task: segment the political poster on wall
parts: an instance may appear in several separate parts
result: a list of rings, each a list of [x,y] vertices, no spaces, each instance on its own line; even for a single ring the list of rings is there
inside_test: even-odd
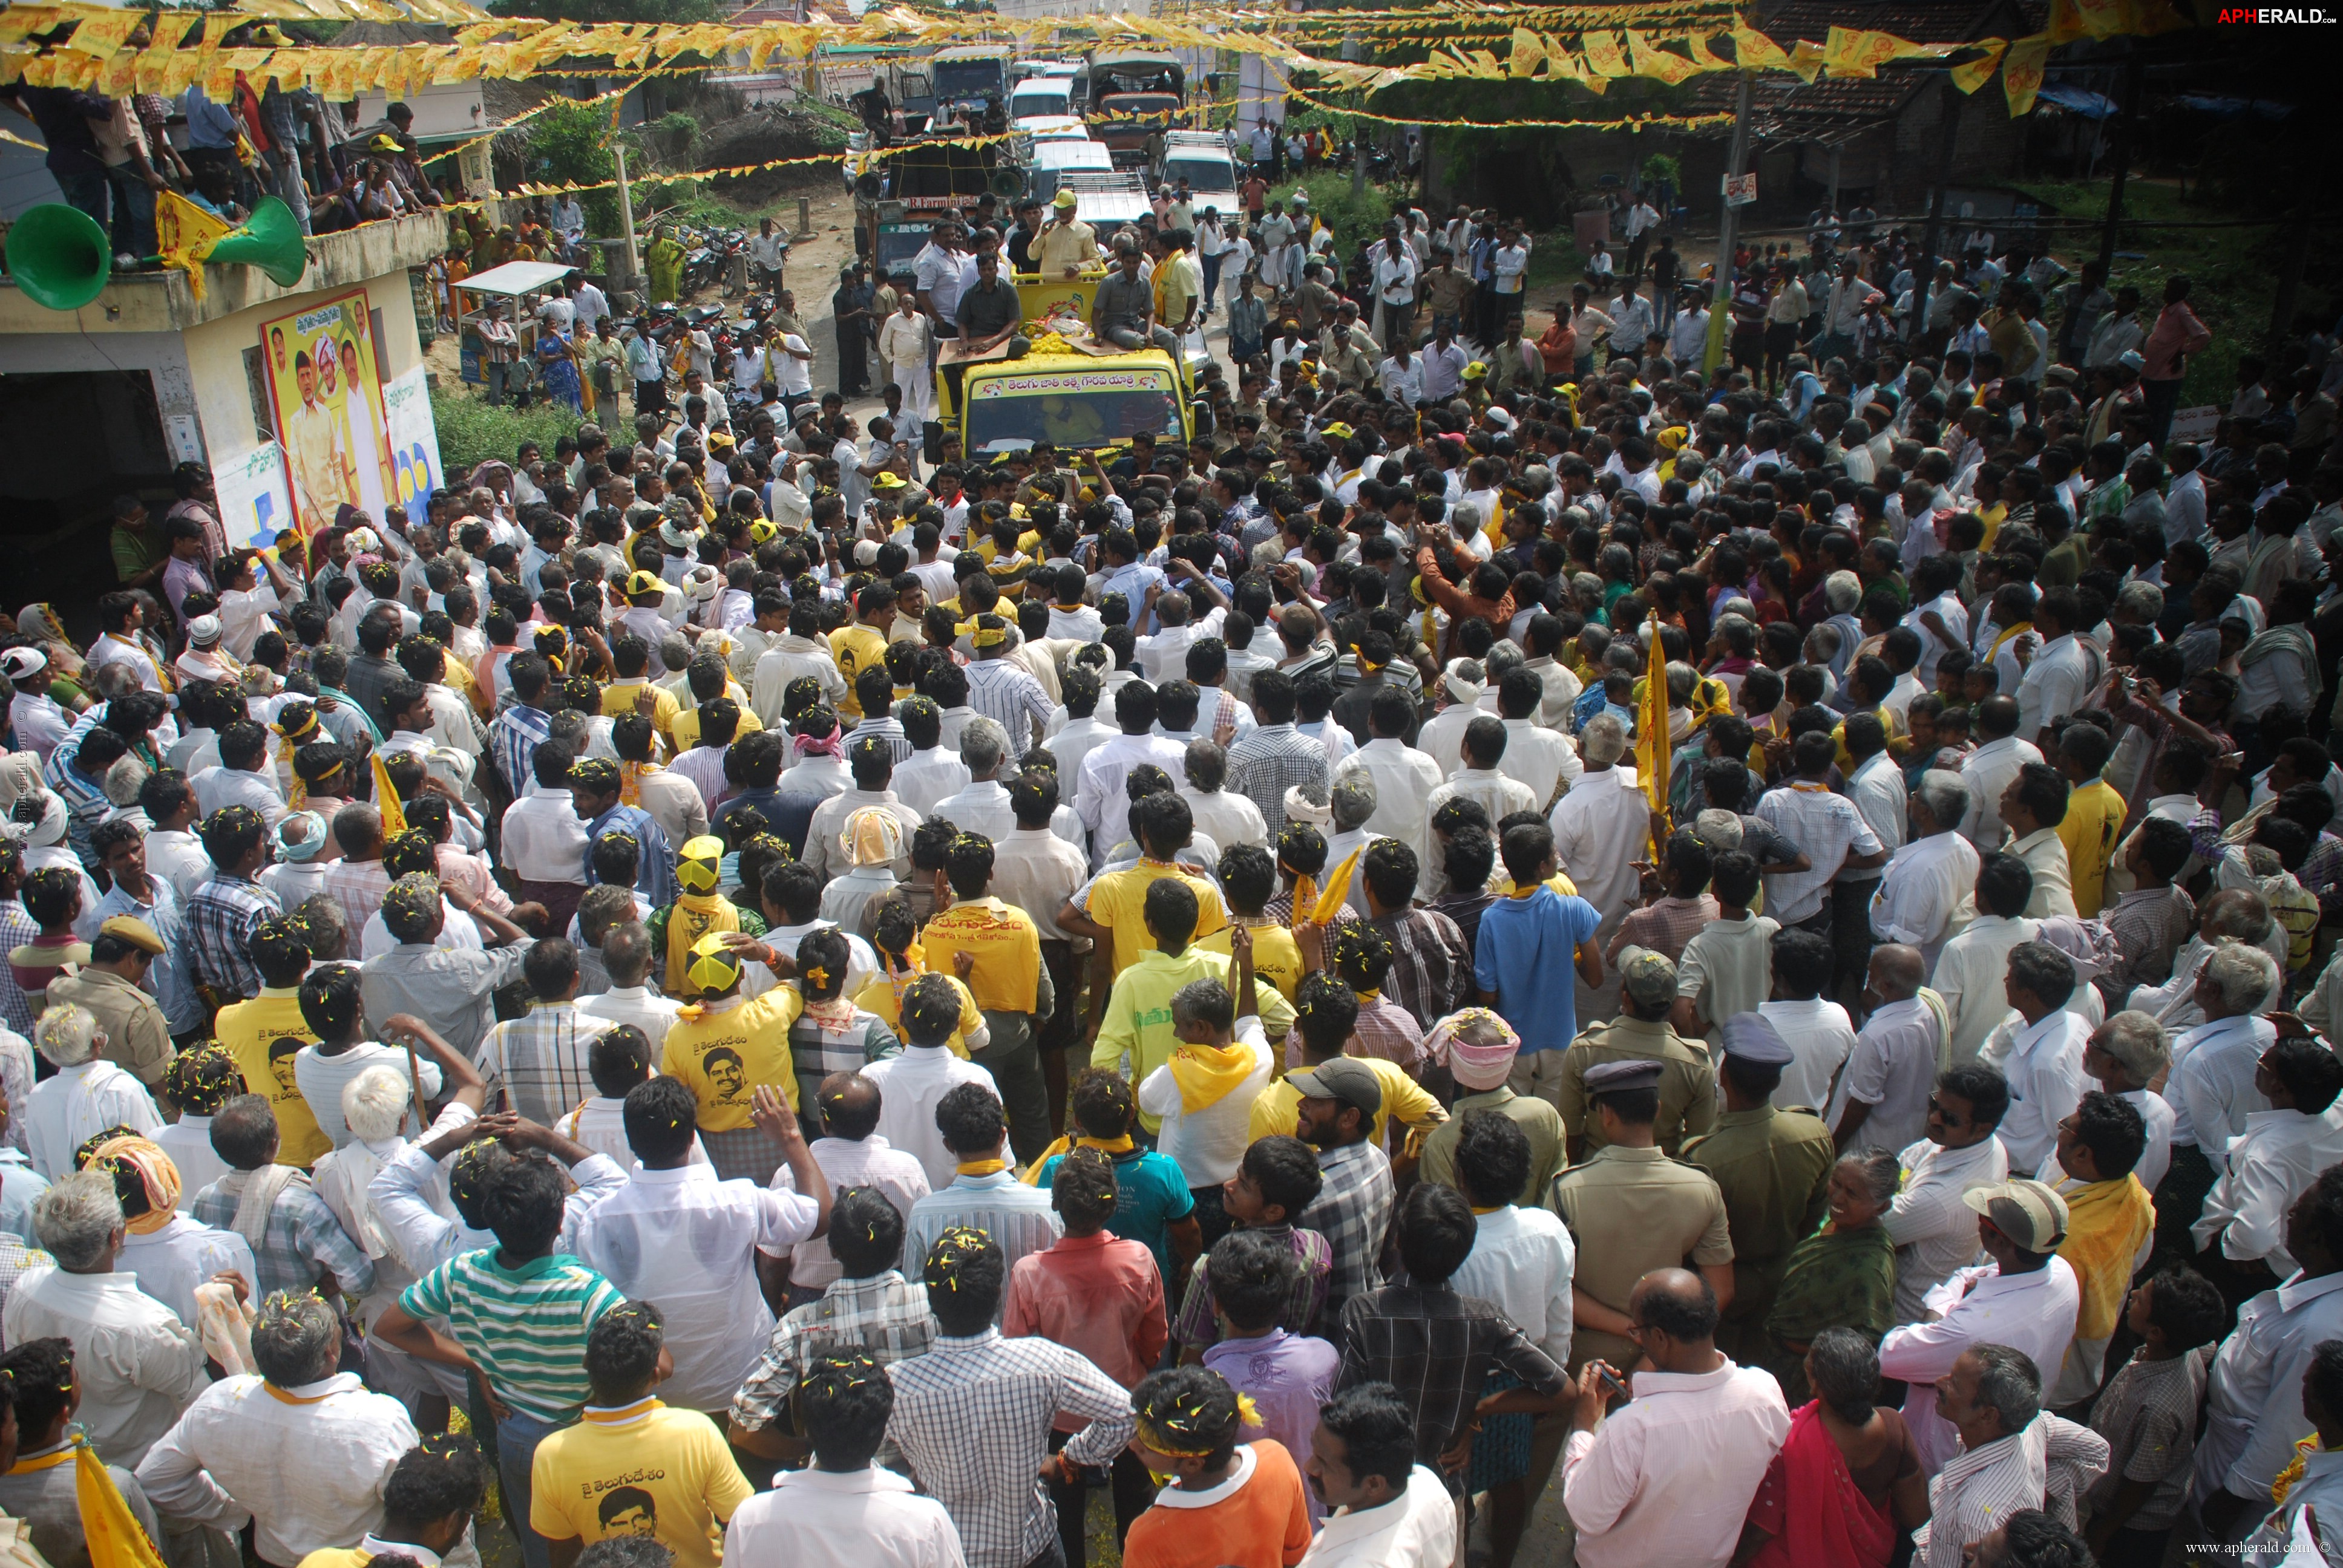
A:
[[[397,502],[409,508],[411,518],[420,522],[429,494],[444,483],[425,368],[420,365],[381,387],[393,466],[393,492]]]
[[[275,543],[277,534],[291,526],[293,508],[283,447],[271,441],[246,454],[212,464],[212,473],[219,515],[231,545],[264,548]]]
[[[384,409],[383,388],[377,378],[366,294],[360,289],[261,324],[261,347],[291,488],[294,519],[304,535],[332,526],[342,505],[355,506],[379,522],[386,504],[397,498],[396,470]]]

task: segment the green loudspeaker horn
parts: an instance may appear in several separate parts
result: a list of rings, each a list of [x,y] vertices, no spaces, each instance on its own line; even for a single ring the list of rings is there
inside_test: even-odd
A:
[[[201,258],[207,263],[254,266],[280,286],[288,287],[301,280],[307,266],[305,242],[298,222],[286,203],[275,196],[266,196],[256,206],[247,222],[216,241]]]
[[[78,209],[61,203],[30,207],[9,230],[6,238],[8,268],[22,292],[37,304],[53,310],[75,310],[94,301],[105,290],[113,264],[107,236],[98,223]]]

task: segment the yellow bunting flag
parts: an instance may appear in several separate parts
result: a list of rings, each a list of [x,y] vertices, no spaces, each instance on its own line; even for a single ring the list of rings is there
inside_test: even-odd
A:
[[[1634,74],[1623,51],[1616,33],[1597,30],[1582,34],[1581,40],[1590,75],[1604,78],[1623,78]]]
[[[1768,69],[1787,70],[1792,68],[1791,56],[1769,37],[1753,27],[1742,25],[1733,28],[1731,35],[1735,46],[1737,63],[1745,70]]]
[[[1654,78],[1672,85],[1679,84],[1696,73],[1697,68],[1689,59],[1660,48],[1640,31],[1629,28],[1626,33],[1634,61],[1635,74],[1640,76]]]
[[[2009,114],[2015,118],[2030,112],[2042,85],[2050,40],[2045,34],[2011,42],[2004,57],[2002,74]]]
[[[1989,38],[1976,41],[1968,46],[1984,51],[1977,59],[1952,68],[1949,74],[1954,85],[1964,94],[1973,94],[1989,79],[1999,64],[2007,46],[2006,39]]]

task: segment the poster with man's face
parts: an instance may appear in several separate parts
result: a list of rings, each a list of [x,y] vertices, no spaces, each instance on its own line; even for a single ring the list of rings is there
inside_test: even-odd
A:
[[[356,506],[378,526],[387,504],[399,499],[397,469],[369,331],[367,297],[363,289],[261,324],[270,392],[291,491],[295,526],[306,536],[333,525],[342,506]]]

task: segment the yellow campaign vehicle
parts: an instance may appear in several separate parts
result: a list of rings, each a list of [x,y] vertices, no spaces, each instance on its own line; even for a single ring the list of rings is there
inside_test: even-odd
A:
[[[1062,450],[1102,448],[1128,444],[1138,433],[1154,435],[1160,442],[1186,444],[1192,428],[1190,372],[1174,357],[1156,347],[1128,351],[1092,337],[1085,317],[1102,268],[1074,280],[1049,280],[1025,274],[1016,279],[1025,330],[1011,343],[979,355],[963,356],[956,344],[946,344],[940,357],[937,387],[940,423],[958,437],[965,459],[988,462],[1045,441]]]

